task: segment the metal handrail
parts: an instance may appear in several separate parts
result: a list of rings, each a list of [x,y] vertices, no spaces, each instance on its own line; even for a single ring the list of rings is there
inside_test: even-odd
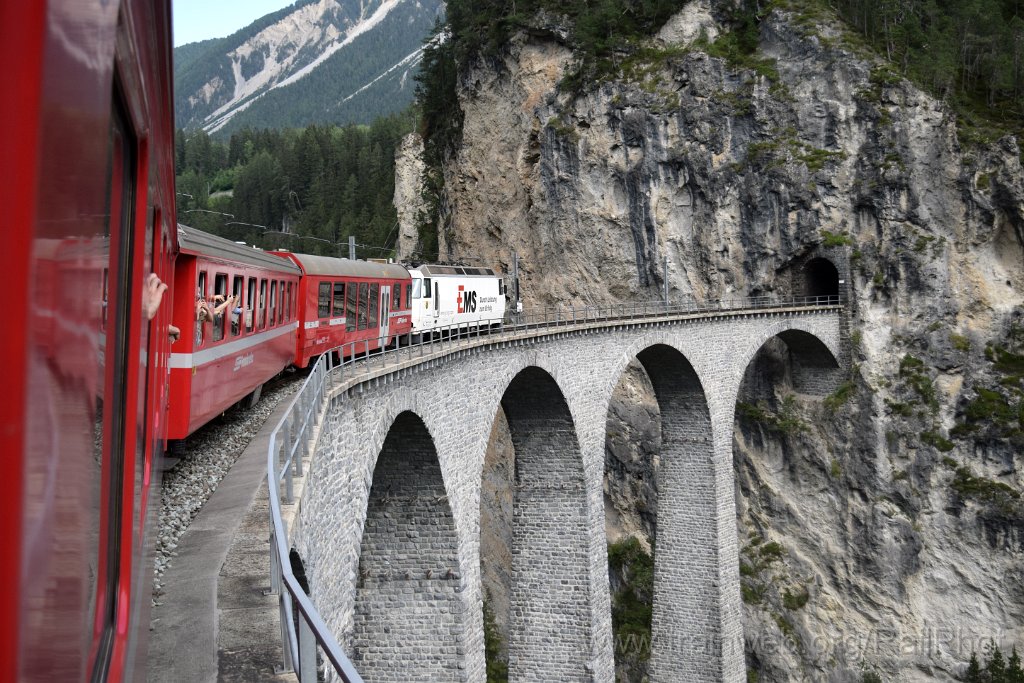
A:
[[[715,315],[781,308],[835,308],[844,305],[840,296],[832,295],[777,300],[770,297],[739,298],[708,303],[688,302],[674,303],[652,302],[590,307],[545,307],[544,312],[507,313],[505,317],[444,326],[420,333],[417,340],[412,333],[404,334],[405,342],[393,335],[357,341],[326,351],[317,359],[302,386],[270,435],[267,465],[270,509],[271,593],[278,595],[283,647],[283,671],[294,671],[299,681],[317,681],[317,647],[324,653],[343,683],[362,683],[362,679],[295,578],[291,569],[285,524],[281,514],[281,483],[285,484],[285,504],[293,503],[293,476],[302,476],[302,459],[306,456],[331,386],[346,380],[355,382],[361,375],[346,376],[346,368],[360,364],[368,372],[373,369],[374,354],[380,355],[380,368],[387,368],[390,359],[395,364],[432,357],[424,349],[436,347],[442,354],[453,351],[453,339],[464,335],[469,341],[486,335],[489,341],[499,341],[512,335],[603,322],[615,324],[692,315]],[[293,599],[299,611],[298,634],[294,622]],[[336,366],[333,359],[337,352],[340,361]]]

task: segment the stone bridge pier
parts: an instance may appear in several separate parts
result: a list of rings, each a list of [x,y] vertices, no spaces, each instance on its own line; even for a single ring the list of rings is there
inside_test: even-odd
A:
[[[786,344],[803,391],[825,393],[838,382],[842,312],[835,308],[733,313],[638,323],[612,322],[524,333],[521,339],[487,342],[338,391],[329,402],[289,540],[304,562],[313,602],[367,681],[485,681],[480,556],[480,501],[484,459],[494,420],[504,411],[514,446],[509,653],[509,680],[527,682],[613,682],[614,660],[603,493],[607,413],[612,393],[630,362],[638,359],[650,376],[660,408],[662,436],[659,475],[650,679],[667,683],[745,680],[732,447],[736,398],[748,364],[767,342]]]

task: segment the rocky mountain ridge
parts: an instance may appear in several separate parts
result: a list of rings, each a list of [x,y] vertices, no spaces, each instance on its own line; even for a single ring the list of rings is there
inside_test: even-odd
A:
[[[560,86],[575,57],[556,19],[514,37],[499,58],[461,74],[462,142],[445,168],[441,252],[510,267],[516,251],[526,305],[580,305],[661,297],[663,259],[667,257],[670,297],[710,300],[736,295],[788,295],[799,270],[810,256],[826,254],[849,271],[850,364],[848,381],[828,398],[798,395],[790,382],[786,346],[769,344],[749,370],[737,418],[735,453],[748,671],[758,681],[859,681],[868,674],[899,681],[957,680],[971,655],[993,640],[1006,649],[1024,643],[1024,439],[1024,175],[1015,138],[967,145],[949,108],[901,78],[834,19],[802,15],[799,6],[771,11],[761,20],[756,56],[742,64],[711,55],[731,30],[715,3],[691,0],[661,31],[646,60],[575,95]],[[609,423],[637,420],[627,441],[610,440],[606,484],[610,538],[635,535],[648,543],[656,501],[655,446],[645,432],[654,412],[639,380],[623,381]],[[415,232],[403,227],[403,249],[413,250]]]
[[[176,48],[175,86],[177,126],[184,128],[202,128],[209,133],[228,132],[243,125],[259,127],[295,127],[313,123],[368,123],[376,117],[401,110],[413,100],[414,78],[422,53],[422,45],[438,19],[444,16],[444,1],[440,0],[302,0],[262,19],[228,37]]]

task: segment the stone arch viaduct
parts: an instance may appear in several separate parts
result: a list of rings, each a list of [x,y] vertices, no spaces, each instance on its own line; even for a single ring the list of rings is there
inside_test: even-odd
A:
[[[795,389],[824,396],[841,380],[845,354],[843,312],[839,306],[791,306],[761,310],[749,309],[585,323],[463,340],[434,352],[335,384],[325,405],[300,496],[290,511],[289,545],[303,558],[313,604],[366,681],[485,681],[480,555],[480,505],[482,470],[491,429],[500,410],[505,411],[515,451],[509,639],[509,681],[613,681],[615,676],[603,493],[606,421],[612,392],[630,361],[638,360],[649,374],[659,404],[662,427],[650,669],[652,681],[745,681],[732,446],[736,399],[748,364],[769,340],[781,339],[789,350]]]

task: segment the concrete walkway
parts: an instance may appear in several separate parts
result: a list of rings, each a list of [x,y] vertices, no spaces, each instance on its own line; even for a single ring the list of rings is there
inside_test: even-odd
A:
[[[280,630],[276,596],[263,596],[263,590],[269,586],[269,539],[266,478],[266,458],[269,435],[291,401],[286,399],[278,406],[229,471],[178,542],[177,556],[165,574],[162,605],[153,609],[147,668],[149,683],[193,683],[276,681],[295,681],[294,675],[275,675],[273,667],[281,665]]]

